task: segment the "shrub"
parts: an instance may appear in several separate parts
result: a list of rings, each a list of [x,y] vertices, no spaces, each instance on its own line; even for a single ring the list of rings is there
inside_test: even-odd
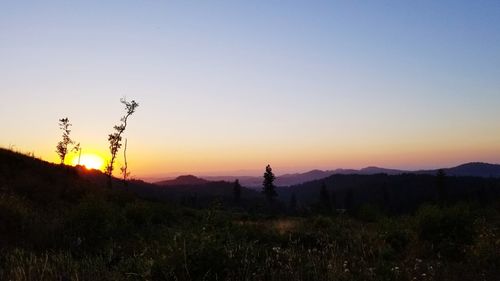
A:
[[[141,202],[133,202],[135,203],[127,204],[125,208],[125,213],[127,220],[131,222],[133,225],[138,226],[144,226],[149,225],[152,221],[153,215],[153,211],[149,204],[148,204]]]
[[[110,241],[122,235],[121,227],[125,226],[125,220],[121,213],[111,204],[97,198],[88,198],[81,203],[74,209],[72,211],[67,219],[66,224],[67,228],[70,232],[73,241],[77,240],[81,241],[82,246],[87,249],[97,249],[102,247]]]
[[[370,204],[365,204],[360,207],[356,212],[356,218],[357,218],[365,222],[375,222],[377,221],[384,216],[383,213],[378,206]]]
[[[410,241],[410,239],[409,235],[406,231],[402,230],[395,230],[388,233],[387,234],[385,238],[385,242],[393,249],[397,252],[403,252],[407,247]]]
[[[17,240],[26,236],[28,229],[31,225],[33,215],[31,210],[26,203],[22,200],[16,197],[7,195],[0,195],[0,226],[2,230],[0,233],[0,237],[8,241]]]
[[[151,271],[152,280],[224,280],[232,267],[231,262],[225,250],[225,246],[223,241],[216,239],[215,236],[208,233],[202,233],[199,235],[192,235],[177,238],[170,249],[168,255],[157,257],[154,261]]]
[[[474,240],[475,232],[473,224],[474,221],[469,208],[463,205],[456,206],[442,209],[436,206],[427,206],[423,207],[418,211],[416,216],[418,227],[418,235],[421,240],[430,242],[435,252],[450,258],[457,259],[463,256],[466,246],[472,244]]]

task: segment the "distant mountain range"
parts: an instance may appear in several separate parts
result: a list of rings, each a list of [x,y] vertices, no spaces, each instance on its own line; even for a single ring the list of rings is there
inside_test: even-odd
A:
[[[457,166],[452,168],[448,168],[444,169],[445,173],[449,176],[462,176],[485,177],[500,177],[500,165],[496,164],[492,164],[477,162],[469,163]],[[414,173],[421,174],[433,174],[437,173],[437,170],[426,170],[422,171],[418,171]]]
[[[322,179],[334,175],[366,175],[385,174],[390,175],[413,174],[422,174],[433,175],[437,173],[438,169],[430,170],[419,170],[415,171],[407,170],[390,169],[377,167],[367,167],[359,170],[353,169],[319,170],[313,170],[303,173],[284,174],[277,177],[275,182],[277,186],[291,186],[300,184],[311,181]],[[199,185],[214,181],[223,181],[232,182],[238,179],[243,186],[254,188],[259,188],[262,184],[262,177],[252,176],[215,176],[197,177],[190,175],[185,176],[181,176],[176,179],[156,182],[156,184],[165,186],[188,185]],[[500,165],[496,164],[474,162],[460,165],[455,167],[443,169],[448,176],[494,177],[500,177]]]
[[[209,183],[210,181],[205,179],[199,178],[195,176],[191,175],[183,175],[174,179],[161,181],[155,183],[155,184],[165,186],[176,186],[195,185],[201,185]]]

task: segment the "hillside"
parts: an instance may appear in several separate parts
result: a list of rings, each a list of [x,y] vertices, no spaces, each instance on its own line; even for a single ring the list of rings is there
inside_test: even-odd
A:
[[[489,201],[481,205],[460,204],[443,207],[428,205],[419,209],[411,216],[387,216],[372,207],[353,210],[352,215],[338,214],[333,210],[320,209],[316,212],[313,208],[299,215],[276,214],[273,208],[267,213],[228,209],[218,200],[205,209],[186,208],[178,204],[161,202],[154,196],[171,189],[136,181],[124,185],[120,180],[114,180],[112,189],[106,188],[104,175],[97,171],[52,164],[7,150],[0,149],[0,280],[39,280],[43,281],[60,280],[102,281],[117,280],[243,280],[256,281],[265,280],[292,281],[315,280],[395,280],[408,281],[419,280],[470,281],[475,280],[496,281],[499,275],[500,246],[497,234],[500,230],[500,204]],[[423,175],[412,178],[383,176],[334,176],[327,178],[327,185],[335,184],[337,189],[383,183],[390,177],[405,185],[426,180],[430,181],[435,177]],[[292,188],[297,192],[315,188],[318,181]],[[130,190],[155,200],[146,200],[126,190]]]
[[[490,177],[496,178],[500,178],[500,165],[496,164],[493,164],[476,162],[474,163],[468,163],[460,165],[455,167],[449,168],[444,168],[445,173],[450,176],[464,176],[491,178]],[[429,170],[425,171],[417,171],[414,173],[423,174],[436,174],[438,170]]]
[[[176,178],[171,180],[167,180],[156,182],[154,183],[157,185],[166,186],[170,186],[191,185],[200,185],[208,183],[210,181],[191,175],[181,175],[183,176],[179,176]]]

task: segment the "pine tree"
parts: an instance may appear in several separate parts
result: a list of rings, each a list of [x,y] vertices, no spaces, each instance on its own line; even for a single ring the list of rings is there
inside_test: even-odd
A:
[[[290,198],[289,209],[291,213],[295,213],[297,210],[297,201],[295,193],[292,193],[291,197]]]
[[[263,188],[262,192],[266,197],[271,204],[277,196],[276,188],[274,184],[275,176],[272,171],[271,165],[267,165],[263,177],[264,178],[263,183]]]
[[[383,210],[390,212],[392,211],[392,206],[391,204],[389,192],[386,185],[383,185],[381,188],[382,197],[383,203]]]
[[[438,194],[438,200],[440,205],[443,206],[446,202],[447,198],[446,189],[446,174],[444,170],[443,169],[439,169],[436,176],[436,182]]]
[[[331,209],[334,211],[336,211],[337,205],[337,200],[335,191],[332,190],[330,195]]]
[[[347,210],[351,210],[354,206],[354,197],[353,190],[351,189],[349,189],[346,194],[344,198],[344,208]]]
[[[239,181],[239,179],[236,179],[233,186],[233,192],[234,200],[236,203],[240,202],[241,198],[241,189],[242,187]]]
[[[331,204],[330,197],[326,184],[323,182],[321,186],[320,193],[320,202],[321,208],[322,210],[327,212],[331,210]]]

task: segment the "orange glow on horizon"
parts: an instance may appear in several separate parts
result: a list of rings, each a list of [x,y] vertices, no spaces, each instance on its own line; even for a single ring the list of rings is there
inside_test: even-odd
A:
[[[348,143],[347,137],[327,143],[316,141],[309,141],[299,146],[289,143],[276,141],[266,145],[244,142],[224,143],[223,148],[217,143],[194,140],[186,140],[183,145],[176,143],[136,142],[127,153],[128,166],[134,178],[147,178],[186,174],[203,175],[261,176],[266,165],[270,164],[277,175],[291,173],[306,172],[313,169],[334,170],[339,168],[348,169],[359,169],[369,166],[408,170],[430,169],[451,167],[470,162],[486,162],[494,164],[500,163],[500,152],[496,149],[500,144],[498,139],[490,138],[467,140],[460,136],[461,142],[453,142],[453,138],[443,137],[426,138],[423,136],[418,138],[398,140],[375,138],[361,140],[357,138]],[[97,169],[103,171],[107,161],[109,153],[104,145],[91,143],[82,152],[80,164],[89,169]],[[57,155],[50,146],[46,145],[47,149],[36,154],[55,163],[59,163]],[[120,150],[115,161],[114,175],[119,176],[120,168],[123,164],[123,150]],[[66,164],[78,165],[78,153],[71,153],[67,158]]]
[[[80,165],[85,166],[88,170],[92,169],[101,170],[104,168],[104,162],[105,162],[103,158],[97,154],[93,153],[86,153],[81,155],[76,155],[72,158],[71,163],[73,166]]]

